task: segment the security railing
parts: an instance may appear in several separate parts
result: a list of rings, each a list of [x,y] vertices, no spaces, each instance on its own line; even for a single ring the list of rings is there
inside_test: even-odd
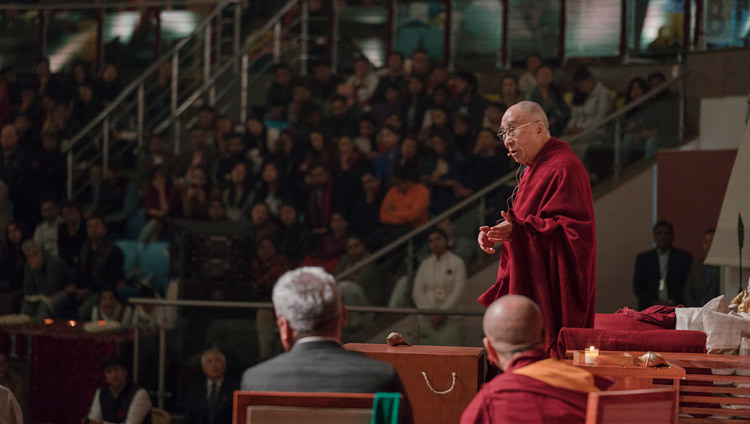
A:
[[[206,16],[191,34],[183,39],[126,87],[120,93],[103,111],[87,124],[75,135],[62,143],[62,152],[67,155],[67,198],[76,198],[91,186],[93,172],[99,168],[106,172],[110,159],[121,157],[127,153],[140,150],[147,130],[165,118],[176,113],[178,105],[196,89],[207,82],[222,62],[227,53],[222,38],[223,34],[232,34],[232,55],[240,49],[240,9],[238,0],[225,0]],[[227,13],[231,13],[232,18],[229,22],[224,18]]]

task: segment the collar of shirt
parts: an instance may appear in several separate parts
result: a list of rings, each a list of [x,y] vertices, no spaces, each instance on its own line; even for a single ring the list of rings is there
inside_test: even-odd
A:
[[[341,341],[338,339],[333,337],[315,336],[307,336],[309,337],[305,337],[298,339],[295,343],[295,344],[299,344],[306,343],[324,341],[331,341],[341,345]]]
[[[215,383],[217,386],[217,392],[219,391],[223,382],[224,378],[222,378],[217,381],[214,382],[209,379],[206,380],[207,396],[210,394],[211,389],[211,385]]]

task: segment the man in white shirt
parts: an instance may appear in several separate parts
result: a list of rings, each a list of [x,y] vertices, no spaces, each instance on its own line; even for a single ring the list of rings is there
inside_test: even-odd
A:
[[[0,422],[10,424],[23,424],[23,418],[21,409],[12,392],[4,386],[0,385]]]
[[[466,283],[466,268],[463,260],[448,249],[448,238],[444,230],[436,229],[429,234],[428,239],[429,248],[432,254],[420,263],[415,279],[412,295],[416,308],[429,309],[454,309],[458,307],[462,297]],[[461,345],[463,341],[463,317],[453,317],[442,315],[419,315],[421,339],[419,343],[427,345],[443,345],[454,346]]]
[[[87,419],[89,424],[151,424],[150,415],[152,404],[146,390],[128,379],[125,363],[119,358],[115,356],[109,356],[102,359],[101,366],[105,378],[106,384],[98,389],[95,393]]]
[[[59,225],[62,221],[58,213],[58,206],[52,198],[42,199],[40,207],[43,220],[35,229],[33,237],[34,241],[42,247],[46,252],[55,257],[59,257],[58,250],[58,229]]]

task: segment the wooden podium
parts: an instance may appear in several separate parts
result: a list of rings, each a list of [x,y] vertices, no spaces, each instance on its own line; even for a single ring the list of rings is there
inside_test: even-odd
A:
[[[450,423],[454,424],[458,422],[463,411],[475,395],[482,384],[485,372],[485,355],[484,348],[428,346],[390,346],[383,344],[365,344],[351,343],[343,346],[348,350],[360,352],[370,358],[389,363],[395,367],[403,383],[413,411],[414,424]]]

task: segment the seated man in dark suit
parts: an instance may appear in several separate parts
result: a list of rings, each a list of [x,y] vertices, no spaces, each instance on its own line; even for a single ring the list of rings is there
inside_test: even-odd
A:
[[[185,419],[184,424],[230,424],[232,420],[233,392],[238,388],[238,381],[231,378],[225,378],[226,368],[226,358],[219,349],[213,348],[205,351],[201,357],[201,363],[206,379],[194,384],[189,390],[186,397]]]
[[[504,372],[482,387],[463,413],[460,424],[496,423],[500,424],[523,423],[585,423],[588,393],[604,390],[613,382],[609,379],[595,376],[584,369],[548,357],[544,349],[545,334],[541,309],[531,299],[520,295],[506,295],[493,302],[486,311],[483,320],[484,338],[483,342],[488,360]]]
[[[282,344],[286,352],[246,370],[242,377],[241,390],[261,391],[330,392],[348,393],[405,392],[400,379],[392,365],[364,357],[358,353],[345,350],[340,341],[343,327],[347,320],[347,311],[343,304],[334,278],[321,268],[305,267],[284,273],[274,287],[272,297]]]
[[[690,253],[673,247],[673,225],[666,221],[658,221],[653,228],[653,235],[656,248],[639,254],[636,260],[634,278],[634,291],[638,299],[638,308],[641,310],[657,304],[674,306],[684,304],[684,295],[688,274],[692,261],[692,257]]]

